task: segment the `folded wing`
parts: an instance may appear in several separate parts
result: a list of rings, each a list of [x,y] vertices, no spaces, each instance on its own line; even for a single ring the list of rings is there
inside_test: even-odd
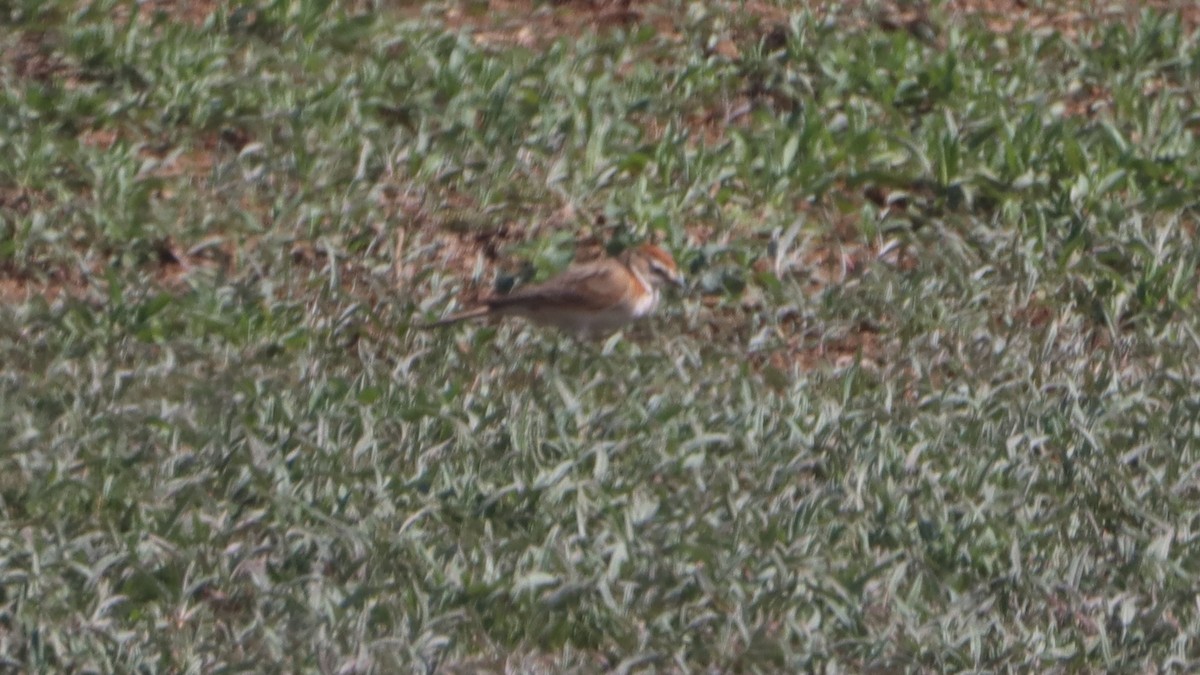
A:
[[[527,286],[506,295],[489,298],[486,303],[494,311],[514,310],[523,311],[535,306],[546,310],[599,311],[614,307],[629,298],[628,286],[631,281],[629,274],[619,267],[609,264],[586,264],[570,268],[558,277],[546,283]]]

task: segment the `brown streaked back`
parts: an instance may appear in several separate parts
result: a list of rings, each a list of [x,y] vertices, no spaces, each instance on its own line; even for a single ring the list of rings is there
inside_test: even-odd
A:
[[[532,304],[547,309],[574,309],[595,311],[609,308],[621,302],[626,296],[628,289],[628,278],[611,265],[611,261],[596,261],[571,267],[558,276],[546,282],[525,287],[506,295],[493,296],[485,301],[494,312],[525,307]]]

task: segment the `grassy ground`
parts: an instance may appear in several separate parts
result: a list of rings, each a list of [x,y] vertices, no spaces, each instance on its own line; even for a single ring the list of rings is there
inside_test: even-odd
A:
[[[1197,317],[1200,48],[1194,8],[1037,4],[991,10],[986,2],[848,3],[834,13],[769,3],[523,4],[513,1],[418,5],[276,0],[221,4],[7,0],[0,9],[0,658],[10,671],[193,672],[251,669],[340,672],[710,672],[994,670],[1180,672],[1200,667],[1200,395],[1200,322]],[[413,329],[488,290],[648,236],[673,249],[693,281],[690,293],[669,299],[659,317],[599,351],[520,324],[465,326],[433,333]]]

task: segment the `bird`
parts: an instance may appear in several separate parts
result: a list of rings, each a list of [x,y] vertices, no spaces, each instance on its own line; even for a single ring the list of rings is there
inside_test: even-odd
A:
[[[480,305],[428,324],[428,328],[440,327],[471,319],[495,316],[519,316],[539,325],[555,327],[581,340],[593,339],[610,335],[628,324],[653,312],[660,301],[660,289],[669,285],[684,287],[684,278],[670,253],[656,244],[646,243],[625,250],[616,256],[575,264],[545,282],[524,286],[513,292],[484,298]]]

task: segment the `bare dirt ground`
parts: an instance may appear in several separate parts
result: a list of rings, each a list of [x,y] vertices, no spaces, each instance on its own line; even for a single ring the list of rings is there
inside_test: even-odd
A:
[[[793,12],[807,11],[860,28],[873,23],[886,30],[906,30],[935,42],[947,23],[980,21],[996,32],[1025,28],[1077,34],[1081,27],[1109,22],[1134,22],[1143,8],[1174,12],[1189,31],[1200,25],[1200,4],[1187,0],[1150,0],[1140,3],[1088,0],[948,0],[943,3],[855,0],[794,2],[786,8],[760,0],[726,0],[730,9],[753,17],[714,45],[713,52],[728,59],[739,59],[741,51],[761,40],[775,40]],[[655,0],[471,0],[431,3],[397,0],[384,9],[405,17],[424,16],[467,34],[478,44],[500,48],[517,45],[533,49],[559,38],[650,23],[661,37],[681,39],[679,5]],[[420,204],[400,185],[384,206],[424,232],[409,232],[396,239],[396,253],[423,240],[443,240],[447,266],[466,272],[481,254],[494,260],[502,243],[531,236],[529,231],[515,232],[508,226],[454,233],[446,231],[447,219],[436,215],[442,204]],[[85,77],[56,53],[52,34],[23,33],[9,37],[9,47],[0,56],[0,68],[17,80],[69,83]],[[87,274],[64,266],[37,271],[11,260],[0,266],[0,301],[15,302],[38,294],[49,299],[83,292]],[[853,242],[853,232],[842,237],[834,226],[826,240],[807,257],[818,283],[834,283],[839,276],[860,267],[878,253]],[[216,0],[147,0],[134,6],[122,4],[117,20],[170,20],[202,25],[223,5]],[[167,147],[160,154],[174,158],[159,169],[165,175],[194,174],[193,185],[202,185],[218,153],[235,151],[246,139],[213,138],[177,154]],[[161,246],[163,253],[148,258],[152,278],[169,287],[180,287],[181,272],[193,266],[212,264],[212,250],[168,241]],[[749,100],[733,101],[725,110],[698,111],[683,122],[692,126],[695,138],[714,143],[749,105]],[[32,208],[47,208],[45,195],[0,182],[0,214],[18,215]],[[82,143],[103,148],[117,140],[112,130],[81,129]],[[544,218],[546,226],[577,220],[554,207]],[[295,259],[319,262],[316,250],[298,241]],[[1076,112],[1084,115],[1105,92],[1092,92],[1079,101]],[[707,243],[711,232],[699,224],[688,235],[697,244]],[[369,11],[378,5],[364,1],[348,3],[346,11]],[[220,260],[236,260],[236,252],[224,250]],[[395,282],[404,284],[403,270],[398,267]],[[584,241],[585,248],[595,249],[595,242]],[[461,203],[459,210],[469,210],[472,204]],[[877,200],[875,195],[863,194],[862,199]],[[904,251],[895,252],[902,265]]]
[[[754,38],[768,34],[773,27],[785,23],[793,12],[808,11],[819,17],[862,28],[872,22],[885,29],[904,29],[922,33],[935,32],[940,21],[981,21],[993,31],[1006,32],[1019,28],[1056,30],[1071,38],[1083,28],[1103,23],[1136,21],[1143,9],[1177,13],[1186,30],[1194,30],[1200,23],[1200,4],[1187,0],[1149,0],[1137,3],[1109,0],[951,0],[941,3],[890,0],[878,3],[861,0],[799,0],[786,7],[760,0],[726,1],[729,10],[755,17],[764,30]],[[478,43],[532,46],[587,32],[650,22],[664,36],[678,35],[678,8],[658,0],[487,0],[472,2],[447,3],[431,13],[442,18],[448,27],[468,31]],[[717,47],[727,56],[737,56],[738,39]]]

